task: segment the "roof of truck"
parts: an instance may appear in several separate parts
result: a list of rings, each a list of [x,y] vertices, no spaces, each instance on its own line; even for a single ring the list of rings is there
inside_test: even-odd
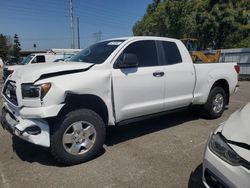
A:
[[[171,41],[181,41],[178,39],[164,37],[152,36],[132,36],[130,37],[124,37],[112,38],[104,40],[102,41],[115,40],[127,40],[142,39],[146,39],[150,40],[148,39],[155,40],[161,40],[163,39]]]

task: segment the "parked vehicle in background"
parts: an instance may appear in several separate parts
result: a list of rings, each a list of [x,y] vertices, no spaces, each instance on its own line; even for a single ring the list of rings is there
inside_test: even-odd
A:
[[[82,50],[80,49],[52,49],[45,53],[34,53],[29,55],[25,58],[17,65],[4,66],[3,73],[3,80],[4,80],[17,69],[21,67],[23,65],[28,65],[32,64],[49,62],[53,62],[58,59],[65,59],[70,57],[73,55],[74,55],[80,51]]]
[[[220,59],[221,51],[222,50],[215,50],[209,49],[205,50],[201,50],[201,46],[199,41],[197,40],[199,39],[188,38],[184,38],[186,39],[181,39],[181,40],[187,48],[189,51],[191,55],[191,57],[194,63],[218,63]]]
[[[76,54],[81,51],[83,50],[81,49],[52,49],[47,52],[50,52],[58,54],[72,55]]]
[[[203,181],[206,187],[210,188],[217,187],[249,187],[250,185],[249,170],[250,172],[250,128],[249,124],[250,120],[250,102],[246,106],[238,110],[229,117],[229,119],[219,126],[215,132],[211,134],[210,138],[209,138],[204,157],[203,166]]]
[[[13,73],[7,80],[3,88],[2,94],[4,101],[2,120],[3,127],[19,137],[32,143],[46,147],[50,147],[52,154],[59,162],[67,164],[75,164],[92,159],[101,149],[105,141],[106,125],[120,125],[157,115],[186,109],[193,105],[199,105],[203,107],[203,113],[209,118],[217,118],[221,116],[225,107],[229,102],[230,95],[234,93],[237,88],[237,75],[238,67],[236,63],[220,64],[194,64],[187,49],[180,40],[158,37],[130,37],[106,40],[92,45],[71,58],[70,62],[38,64],[22,67]]]

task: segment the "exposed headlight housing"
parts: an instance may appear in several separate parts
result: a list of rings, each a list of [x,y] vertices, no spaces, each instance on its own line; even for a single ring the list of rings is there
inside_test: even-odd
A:
[[[241,165],[245,166],[246,162],[247,164],[248,162],[239,156],[227,143],[225,138],[219,133],[217,134],[213,134],[210,139],[209,143],[209,147],[212,152],[220,158],[226,162],[234,166],[237,166]]]
[[[45,83],[40,85],[26,84],[22,84],[21,86],[22,92],[22,96],[23,100],[25,98],[39,98],[43,99],[44,97],[50,89],[51,87],[51,83]]]

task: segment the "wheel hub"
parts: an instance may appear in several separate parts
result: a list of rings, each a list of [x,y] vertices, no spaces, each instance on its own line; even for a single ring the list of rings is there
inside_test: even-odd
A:
[[[96,136],[96,131],[93,125],[88,122],[82,121],[78,122],[76,122],[72,124],[68,127],[64,133],[63,138],[63,145],[66,151],[71,154],[78,155],[82,154],[90,150],[90,148],[94,145]]]
[[[222,111],[224,104],[224,98],[222,94],[218,93],[215,97],[213,101],[213,111],[216,113],[220,113]]]

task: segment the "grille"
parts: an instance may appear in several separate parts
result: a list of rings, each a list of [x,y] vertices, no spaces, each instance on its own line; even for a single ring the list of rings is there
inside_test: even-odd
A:
[[[215,188],[229,188],[229,186],[225,184],[222,180],[213,174],[210,170],[206,169],[205,170],[205,178],[206,182],[210,187]]]
[[[5,87],[3,91],[5,97],[12,103],[17,106],[18,106],[18,103],[16,93],[16,87],[15,82],[9,81],[5,84]]]

